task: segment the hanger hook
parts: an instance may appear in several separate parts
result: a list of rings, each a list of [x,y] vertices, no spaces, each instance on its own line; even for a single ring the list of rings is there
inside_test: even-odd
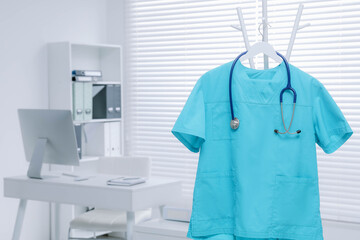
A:
[[[260,29],[260,28],[263,24],[263,22],[261,22],[258,27],[258,31],[262,37],[263,39],[263,34]],[[272,26],[266,21],[267,26],[271,28]]]

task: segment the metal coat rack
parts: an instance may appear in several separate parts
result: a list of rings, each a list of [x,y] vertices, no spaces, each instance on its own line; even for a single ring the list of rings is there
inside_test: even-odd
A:
[[[297,32],[302,29],[311,25],[309,22],[303,25],[299,25],[304,5],[300,2],[298,9],[296,17],[294,23],[292,31],[287,50],[285,57],[289,61],[295,40]],[[246,49],[249,50],[251,46],[250,47],[249,39],[247,34],[246,27],[244,19],[242,12],[241,7],[237,7],[237,12],[238,18],[240,25],[232,25],[232,27],[242,32]],[[263,30],[262,37],[262,41],[268,42],[268,27],[269,25],[267,11],[267,0],[262,0],[262,22],[259,26],[259,30],[262,24]],[[269,65],[268,56],[264,54],[264,69],[268,69]],[[249,60],[251,68],[255,68],[253,59],[251,57]]]

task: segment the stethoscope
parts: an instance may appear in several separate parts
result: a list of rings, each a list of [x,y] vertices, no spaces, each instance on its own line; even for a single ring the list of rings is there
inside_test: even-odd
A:
[[[287,72],[287,85],[280,93],[280,101],[282,120],[284,126],[285,132],[281,132],[277,129],[274,129],[274,132],[278,134],[287,134],[285,133],[293,134],[297,134],[301,133],[301,130],[297,130],[296,132],[290,133],[289,130],[291,126],[293,120],[295,109],[297,95],[295,90],[291,85],[291,80],[290,69],[287,61],[284,56],[277,52],[275,53],[280,56],[283,60],[285,64]],[[286,90],[290,90],[293,94],[293,108],[291,120],[289,126],[289,128],[286,128],[283,112],[283,95]],[[230,106],[232,119],[230,125],[233,130],[237,130],[239,126],[239,122],[238,118],[234,117],[233,103],[232,98],[232,89],[231,85],[232,81],[232,77],[234,69],[236,63],[239,59],[242,56],[247,53],[247,50],[236,57],[232,64],[230,71],[229,80],[229,90]]]

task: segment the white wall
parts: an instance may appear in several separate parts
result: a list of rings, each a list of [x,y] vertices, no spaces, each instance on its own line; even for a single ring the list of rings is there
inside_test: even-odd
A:
[[[108,43],[115,44],[123,45],[125,41],[125,20],[124,15],[125,1],[113,0],[107,0],[107,39]]]
[[[125,1],[113,0],[107,0],[107,39],[108,43],[122,45],[123,47],[123,60],[124,58],[123,67],[124,68],[123,75],[124,80],[123,83],[123,89],[128,89],[127,87],[128,81],[125,79],[129,79],[127,75],[127,60],[126,62],[128,52],[127,51],[125,33],[126,35],[125,26]],[[128,105],[124,103],[124,125],[125,133],[124,154],[128,156],[128,134],[130,134],[128,124],[132,124],[128,120],[127,115],[127,111]],[[128,91],[123,91],[125,102],[128,97]]]
[[[25,174],[27,167],[24,156],[16,108],[48,108],[47,79],[47,42],[56,41],[106,42],[107,37],[106,32],[107,13],[106,1],[92,0],[0,0],[0,107],[1,111],[0,118],[0,214],[0,239],[11,239],[12,230],[15,220],[18,200],[3,198],[3,177],[8,176]],[[32,240],[49,240],[49,217],[48,204],[30,201],[26,212],[23,231],[21,239]]]

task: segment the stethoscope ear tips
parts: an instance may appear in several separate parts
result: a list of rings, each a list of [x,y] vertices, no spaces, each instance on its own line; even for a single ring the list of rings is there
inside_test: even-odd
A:
[[[288,131],[282,133],[281,131],[280,133],[278,129],[274,129],[274,132],[278,134],[284,134]],[[301,130],[297,130],[296,133],[296,134],[299,134],[301,133]],[[295,133],[289,133],[291,134],[295,134]]]

